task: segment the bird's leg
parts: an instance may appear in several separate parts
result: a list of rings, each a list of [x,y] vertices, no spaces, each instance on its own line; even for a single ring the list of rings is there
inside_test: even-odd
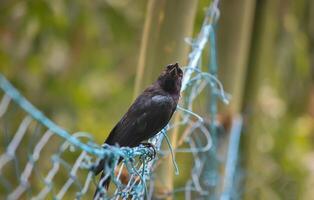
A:
[[[146,142],[145,143],[141,143],[141,145],[146,146],[144,147],[153,149],[153,156],[149,158],[151,159],[151,160],[155,158],[156,156],[156,148],[155,147],[152,143]]]

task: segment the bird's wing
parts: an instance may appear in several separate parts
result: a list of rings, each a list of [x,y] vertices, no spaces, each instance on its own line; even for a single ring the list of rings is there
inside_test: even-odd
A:
[[[138,97],[126,113],[122,118],[111,131],[105,143],[111,145],[115,145],[133,147],[139,145],[140,141],[146,140],[153,136],[163,128],[167,124],[171,117],[176,107],[176,102],[170,96],[164,95],[155,95],[153,96],[149,93],[144,93]],[[95,175],[99,174],[103,169],[105,162],[106,162],[104,157],[97,165],[94,169]],[[109,183],[108,180],[107,178],[106,183]]]
[[[140,95],[131,106],[127,112],[118,123],[111,132],[105,143],[112,145],[117,144],[121,146],[126,146],[133,147],[139,145],[140,142],[148,139],[154,135],[158,132],[167,124],[171,117],[176,107],[176,103],[171,96],[167,95],[157,95],[153,96],[143,93],[145,94]]]

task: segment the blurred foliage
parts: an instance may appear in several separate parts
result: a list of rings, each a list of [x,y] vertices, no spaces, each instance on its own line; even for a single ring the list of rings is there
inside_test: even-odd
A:
[[[114,124],[121,116],[131,102],[135,69],[137,62],[137,56],[146,6],[146,2],[142,0],[136,1],[115,1],[111,0],[83,1],[50,1],[42,0],[40,1],[2,1],[0,7],[0,69],[21,91],[29,100],[41,109],[50,117],[69,130],[74,131],[80,130],[94,133],[102,142]]]
[[[254,56],[250,58],[250,68],[260,68],[248,72],[249,80],[247,84],[254,84],[250,91],[246,91],[246,97],[251,100],[245,100],[244,108],[247,120],[244,148],[245,154],[244,158],[247,184],[243,194],[248,199],[312,199],[314,194],[309,188],[314,183],[313,174],[313,151],[314,117],[312,113],[313,105],[313,89],[313,78],[310,73],[314,63],[311,63],[310,44],[311,36],[308,31],[310,6],[311,2],[306,0],[296,1],[257,1],[256,7],[257,11],[253,36]]]
[[[48,116],[71,132],[80,130],[92,133],[100,144],[104,140],[111,129],[128,107],[132,100],[135,73],[147,1],[143,0],[98,0],[94,1],[46,0],[12,1],[2,0],[0,6],[0,70],[32,103],[45,112]],[[274,13],[270,19],[271,36],[266,36],[266,54],[260,64],[263,68],[258,75],[248,74],[259,79],[253,79],[257,85],[254,92],[246,94],[247,98],[254,95],[253,103],[244,107],[248,117],[247,135],[252,134],[243,144],[246,152],[241,159],[245,161],[245,177],[251,181],[243,193],[250,199],[311,199],[314,195],[312,188],[314,184],[314,94],[313,75],[310,70],[314,68],[313,43],[313,17],[309,7],[314,12],[312,0],[290,1],[278,1],[275,9],[259,13],[261,3],[257,3],[256,13],[265,14]],[[200,0],[195,23],[195,33],[199,30],[204,14],[204,7],[210,3],[206,0]],[[182,174],[190,169],[182,168]],[[252,43],[259,42],[253,38]],[[180,176],[180,182],[185,176]]]

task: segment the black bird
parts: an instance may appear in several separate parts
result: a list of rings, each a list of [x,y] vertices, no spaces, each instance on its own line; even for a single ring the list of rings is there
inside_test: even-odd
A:
[[[180,92],[183,73],[178,64],[178,63],[168,65],[155,82],[143,91],[136,99],[122,118],[111,131],[105,143],[109,145],[118,145],[121,147],[134,147],[140,145],[142,141],[146,140],[154,136],[166,126],[171,118],[176,108],[180,96]],[[103,169],[106,161],[104,157],[94,169],[95,175],[98,175]],[[101,185],[108,189],[110,181],[110,176]],[[103,172],[101,177],[103,177],[105,173]],[[95,195],[96,195],[98,190],[96,190]]]

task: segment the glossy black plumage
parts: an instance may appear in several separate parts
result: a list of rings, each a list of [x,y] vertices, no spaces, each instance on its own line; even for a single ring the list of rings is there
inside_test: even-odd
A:
[[[181,84],[183,73],[177,63],[168,65],[155,82],[143,91],[137,98],[125,114],[112,130],[105,142],[106,144],[133,147],[138,146],[143,141],[152,137],[160,131],[170,120],[177,106],[180,95]],[[102,171],[105,160],[103,159],[94,170],[96,175]],[[109,179],[107,179],[104,186],[108,188]]]

